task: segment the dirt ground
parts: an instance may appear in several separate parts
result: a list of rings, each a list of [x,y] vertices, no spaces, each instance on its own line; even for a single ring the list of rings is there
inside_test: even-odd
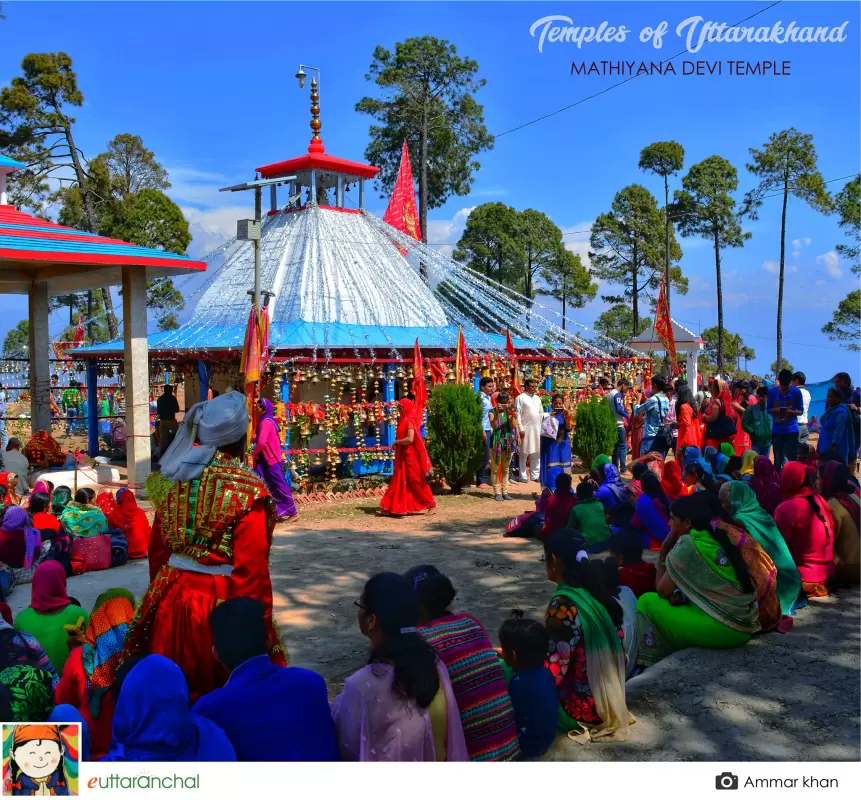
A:
[[[579,745],[560,735],[545,760],[585,761],[640,760],[859,760],[859,741],[859,592],[845,592],[800,611],[790,634],[758,636],[743,648],[727,651],[692,649],[672,656],[628,683],[628,704],[638,720],[627,743]],[[513,502],[496,503],[488,491],[470,489],[461,497],[441,496],[436,516],[401,519],[377,518],[375,499],[303,509],[300,522],[277,526],[270,562],[276,615],[293,664],[316,670],[325,677],[332,697],[341,689],[343,679],[365,663],[368,645],[357,628],[355,603],[368,576],[382,570],[402,571],[413,565],[431,562],[450,576],[458,592],[454,608],[468,610],[482,620],[493,640],[512,607],[540,619],[552,589],[546,578],[537,541],[503,538],[506,521],[531,508],[535,484],[512,484]],[[69,579],[69,591],[88,609],[102,590],[123,585],[141,597],[149,580],[145,561]],[[11,603],[16,612],[29,602],[29,592],[23,587],[12,592]]]

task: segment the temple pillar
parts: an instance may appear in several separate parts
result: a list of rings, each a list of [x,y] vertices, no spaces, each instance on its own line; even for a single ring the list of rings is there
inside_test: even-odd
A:
[[[132,489],[142,489],[151,471],[151,445],[149,411],[149,380],[147,334],[146,285],[145,269],[139,266],[124,266],[122,276],[124,332],[125,389],[126,397],[127,455],[128,487]]]
[[[29,341],[31,408],[31,432],[44,431],[51,432],[50,400],[50,387],[49,335],[48,322],[49,314],[47,281],[34,281],[29,288]]]

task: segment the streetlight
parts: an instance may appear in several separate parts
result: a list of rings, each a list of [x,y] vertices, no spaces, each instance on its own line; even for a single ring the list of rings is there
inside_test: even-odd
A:
[[[299,88],[302,89],[305,87],[305,82],[307,75],[305,69],[317,71],[317,86],[320,86],[320,69],[312,66],[300,64],[297,72],[295,76],[299,82]]]

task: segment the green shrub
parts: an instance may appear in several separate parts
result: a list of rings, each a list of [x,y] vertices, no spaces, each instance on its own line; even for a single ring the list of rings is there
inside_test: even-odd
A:
[[[462,486],[470,483],[482,460],[483,452],[482,408],[479,396],[470,385],[445,383],[434,388],[428,400],[427,443],[428,454],[436,471],[444,477],[455,494],[460,493]]]
[[[593,459],[601,454],[612,455],[613,448],[618,440],[617,428],[614,416],[605,398],[594,396],[588,401],[577,404],[575,430],[572,442],[572,450],[581,460],[586,470],[590,469]]]

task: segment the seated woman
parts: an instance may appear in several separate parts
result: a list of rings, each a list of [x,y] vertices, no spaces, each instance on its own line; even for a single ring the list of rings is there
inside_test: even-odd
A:
[[[638,600],[638,657],[640,665],[651,666],[670,653],[690,647],[729,648],[740,646],[759,630],[754,585],[741,553],[723,530],[711,526],[716,498],[711,493],[700,492],[676,500],[671,507],[671,529],[662,546],[657,573],[657,591],[644,594]]]
[[[120,530],[125,537],[128,545],[128,554],[130,559],[140,559],[146,557],[151,533],[151,527],[146,512],[138,507],[134,493],[126,488],[122,488],[117,491],[115,500],[112,495],[109,501],[104,504],[108,507],[103,509],[110,528]]]
[[[44,561],[38,567],[33,576],[31,602],[30,606],[21,611],[15,619],[15,627],[19,630],[32,634],[42,646],[58,674],[62,674],[63,668],[69,655],[68,636],[64,626],[68,625],[79,626],[82,619],[85,623],[89,615],[77,605],[73,604],[66,591],[66,572],[57,561]]]
[[[50,499],[48,494],[43,492],[34,492],[30,496],[28,509],[32,517],[32,521],[33,527],[42,532],[43,538],[51,538],[60,532],[61,526],[58,518],[50,513]]]
[[[638,599],[643,593],[656,591],[656,568],[654,564],[643,561],[642,556],[643,547],[639,536],[631,531],[616,531],[609,536],[608,544],[609,553],[616,561],[618,569],[618,585],[629,587]]]
[[[345,761],[467,761],[467,751],[457,705],[446,669],[429,646],[417,632],[419,617],[419,602],[410,582],[395,573],[379,573],[367,582],[357,605],[359,628],[372,644],[369,663],[345,680],[343,692],[332,702],[332,713],[341,759]]]
[[[562,529],[544,542],[546,577],[557,586],[544,616],[549,639],[547,665],[556,681],[559,704],[558,725],[569,732],[586,728],[591,738],[613,737],[622,740],[627,737],[629,725],[634,721],[627,709],[625,698],[625,664],[622,633],[623,611],[605,585],[599,573],[591,567],[582,537],[573,529]]]
[[[39,431],[34,433],[23,449],[23,453],[33,467],[42,466],[46,467],[63,466],[66,460],[66,456],[61,447],[50,435],[47,431]]]
[[[751,486],[761,507],[769,514],[773,516],[778,506],[782,500],[780,476],[770,458],[766,456],[758,456],[754,461],[754,471]]]
[[[611,532],[606,517],[606,513],[603,505],[595,496],[595,491],[591,482],[585,481],[578,485],[576,494],[577,498],[577,503],[572,509],[567,522],[567,526],[559,526],[572,528],[580,532],[588,547],[597,552],[604,548]]]
[[[605,463],[599,467],[597,472],[598,488],[594,494],[604,507],[605,511],[612,511],[617,505],[628,502],[631,496],[629,491],[620,478],[617,468],[612,463]]]
[[[832,513],[835,533],[833,550],[836,570],[834,579],[841,584],[858,585],[861,571],[861,542],[859,540],[859,528],[861,528],[861,497],[851,481],[851,473],[847,465],[832,461],[823,464],[819,469],[819,488]]]
[[[632,478],[627,486],[631,500],[635,502],[643,492],[641,481],[642,477],[649,471],[647,464],[642,461],[636,461],[632,464],[631,471]]]
[[[57,684],[59,678],[44,649],[31,634],[17,630],[11,625],[11,612],[9,620],[4,613],[0,618],[0,673],[9,667],[21,665],[28,665],[44,671],[50,674],[53,687]]]
[[[3,505],[20,505],[20,499],[17,494],[18,478],[17,474],[10,472],[4,472],[0,471],[0,486],[4,487],[6,491],[2,499]]]
[[[579,500],[572,490],[572,479],[570,474],[560,473],[555,476],[555,492],[547,497],[543,504],[544,522],[540,538],[544,538],[556,530],[567,526],[569,515]]]
[[[520,756],[514,711],[508,691],[505,676],[487,632],[476,618],[466,613],[452,613],[449,608],[456,595],[452,582],[431,564],[411,568],[404,577],[414,589],[419,605],[419,635],[428,643],[447,669],[461,719],[469,761],[511,761]]]
[[[39,722],[47,720],[55,706],[52,700],[52,675],[45,670],[28,664],[16,664],[0,671],[0,687],[4,687],[9,709],[1,709],[4,713],[4,720],[8,722]],[[45,789],[42,796],[49,796],[54,791],[53,787],[39,786],[28,792],[29,796],[36,796],[36,790]]]
[[[684,494],[685,494],[685,485],[682,479],[682,473],[680,463],[677,459],[669,462],[665,465],[661,485],[664,493],[671,502]]]
[[[87,724],[91,737],[92,760],[99,761],[108,754],[112,740],[112,726],[114,714],[114,694],[111,690],[115,682],[126,634],[134,616],[134,596],[125,589],[112,589],[103,593],[96,599],[88,624],[72,649],[63,669],[62,676],[55,690],[55,701],[75,707]]]
[[[784,465],[781,475],[781,491],[784,499],[774,512],[774,521],[785,541],[799,570],[803,588],[808,597],[821,597],[829,594],[827,584],[835,575],[834,551],[835,531],[833,515],[827,501],[814,490],[814,472],[798,462],[789,461]]]
[[[65,530],[74,538],[85,538],[97,535],[108,530],[109,526],[104,513],[99,507],[90,504],[95,498],[95,493],[90,494],[85,487],[76,492],[74,500],[69,502],[65,507],[60,517],[60,521]]]
[[[740,472],[741,480],[748,482],[752,482],[754,475],[754,468],[756,459],[759,455],[756,450],[748,449],[742,455],[742,462]]]
[[[713,475],[711,464],[703,455],[698,447],[689,447],[685,450],[684,461],[684,469],[693,464],[698,464],[701,468],[704,474]],[[715,448],[705,448],[709,450],[716,454]]]
[[[109,762],[230,762],[236,760],[235,751],[222,729],[206,718],[191,712],[189,705],[189,689],[184,675],[175,663],[161,655],[150,655],[134,662],[128,662],[131,667],[124,677],[118,678],[112,729],[113,739],[108,755],[101,760]]]
[[[685,465],[683,476],[683,480],[686,487],[686,494],[691,495],[695,493],[704,491],[715,492],[717,488],[713,477],[711,473],[704,470],[705,469],[697,462]]]
[[[54,515],[59,517],[72,498],[72,491],[68,486],[62,485],[55,488],[51,495],[51,510]]]
[[[644,543],[649,545],[652,550],[660,550],[661,544],[669,532],[670,508],[670,502],[664,492],[657,476],[649,471],[642,479],[643,493],[637,501],[635,508],[635,514],[631,521],[631,526],[634,530],[642,532],[647,539]]]
[[[776,590],[781,613],[785,617],[791,616],[801,591],[801,578],[788,547],[772,518],[759,504],[753,491],[749,484],[739,481],[734,481],[721,488],[720,499],[725,512],[731,516],[733,522],[744,528],[757,542],[768,555],[776,569]]]
[[[42,537],[38,530],[33,527],[28,512],[19,506],[12,506],[5,510],[0,523],[0,563],[6,566],[12,578],[12,585],[24,584],[30,582],[42,558]]]

